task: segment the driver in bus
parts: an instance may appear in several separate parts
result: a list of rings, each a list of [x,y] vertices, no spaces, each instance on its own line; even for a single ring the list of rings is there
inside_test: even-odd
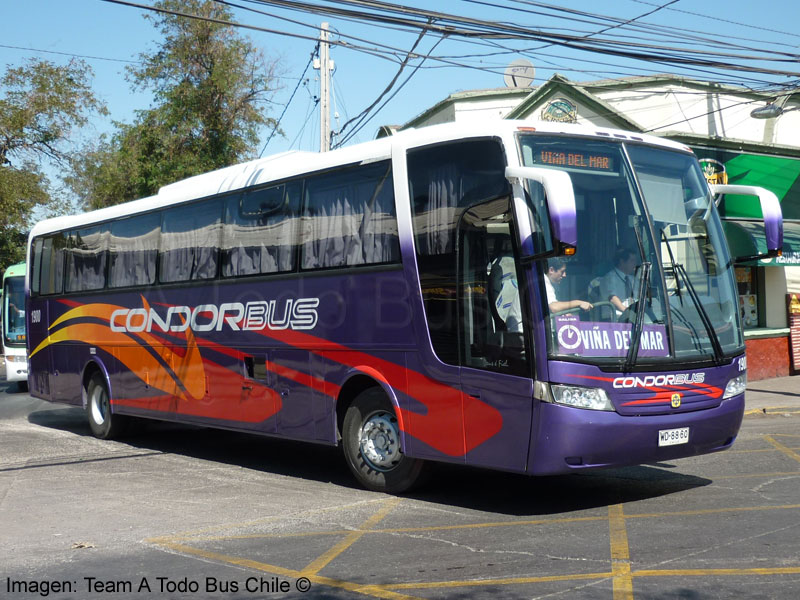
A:
[[[615,266],[600,279],[600,298],[608,301],[615,307],[617,316],[621,315],[635,300],[635,279],[634,275],[638,261],[636,253],[628,248],[620,248],[615,252],[614,262]]]
[[[566,267],[567,263],[566,259],[560,257],[556,257],[547,260],[547,271],[544,279],[548,305],[551,312],[557,312],[577,308],[586,311],[593,309],[593,304],[583,300],[558,300],[555,287],[561,285],[561,282],[566,275]]]

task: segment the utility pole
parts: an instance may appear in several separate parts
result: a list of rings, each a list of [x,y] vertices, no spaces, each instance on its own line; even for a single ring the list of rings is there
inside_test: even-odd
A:
[[[320,152],[327,152],[330,148],[331,131],[330,126],[330,106],[329,101],[330,91],[330,74],[334,66],[333,61],[329,59],[329,39],[328,22],[323,22],[320,27],[319,50],[319,59],[314,60],[314,68],[320,70]]]

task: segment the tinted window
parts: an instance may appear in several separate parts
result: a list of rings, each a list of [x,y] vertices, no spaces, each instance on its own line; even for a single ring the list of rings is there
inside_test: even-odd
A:
[[[65,292],[71,292],[101,289],[105,287],[108,237],[108,227],[104,225],[96,227],[86,228],[70,233],[66,261],[66,275]]]
[[[225,220],[223,235],[222,276],[229,277],[292,271],[295,264],[298,210],[300,197],[300,183],[295,183],[237,194],[226,199]]]
[[[2,304],[3,330],[6,345],[20,347],[24,346],[26,337],[25,324],[25,300],[24,277],[13,276],[5,279],[4,284]]]
[[[349,266],[395,262],[399,260],[399,247],[390,162],[386,161],[366,166],[353,168],[307,179],[302,222],[302,268],[307,269]]]
[[[219,199],[182,206],[164,211],[162,223],[160,265],[160,281],[165,282],[173,282],[216,278],[221,229],[222,203]]]
[[[67,244],[67,238],[65,234],[57,234],[44,239],[42,244],[40,276],[39,283],[40,294],[52,294],[61,293],[63,289],[64,257]]]
[[[109,244],[109,268],[108,285],[112,288],[139,285],[149,285],[155,283],[156,277],[156,267],[161,220],[159,213],[145,214],[112,223]]]
[[[42,262],[43,238],[36,238],[32,245],[32,262],[30,274],[30,290],[32,295],[38,295],[40,291],[40,281]]]
[[[486,201],[510,195],[510,187],[505,177],[505,158],[501,145],[493,140],[474,140],[438,145],[411,151],[408,155],[409,184],[413,213],[413,222],[419,274],[429,331],[434,350],[442,361],[458,365],[458,327],[457,300],[458,295],[457,262],[457,226],[466,209]]]

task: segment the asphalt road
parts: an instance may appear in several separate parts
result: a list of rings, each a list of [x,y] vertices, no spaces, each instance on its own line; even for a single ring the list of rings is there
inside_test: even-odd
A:
[[[159,423],[149,424],[121,442],[93,439],[81,410],[36,400],[12,387],[0,390],[0,598],[189,598],[193,599],[320,598],[458,598],[670,599],[753,598],[796,600],[800,586],[800,432],[798,411],[748,414],[732,451],[669,463],[559,477],[536,478],[441,465],[426,488],[401,498],[364,491],[354,484],[337,449],[232,433]]]

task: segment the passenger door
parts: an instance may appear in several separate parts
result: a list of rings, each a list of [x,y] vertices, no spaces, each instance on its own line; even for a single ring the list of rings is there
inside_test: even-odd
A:
[[[458,228],[458,277],[459,341],[461,369],[461,386],[464,394],[496,410],[502,419],[501,430],[489,437],[491,424],[483,419],[469,419],[470,402],[465,402],[465,438],[468,450],[466,460],[470,464],[520,471],[525,470],[531,431],[532,399],[531,360],[528,343],[530,324],[516,267],[515,248],[512,241],[509,202],[506,197],[469,208],[461,218]]]

